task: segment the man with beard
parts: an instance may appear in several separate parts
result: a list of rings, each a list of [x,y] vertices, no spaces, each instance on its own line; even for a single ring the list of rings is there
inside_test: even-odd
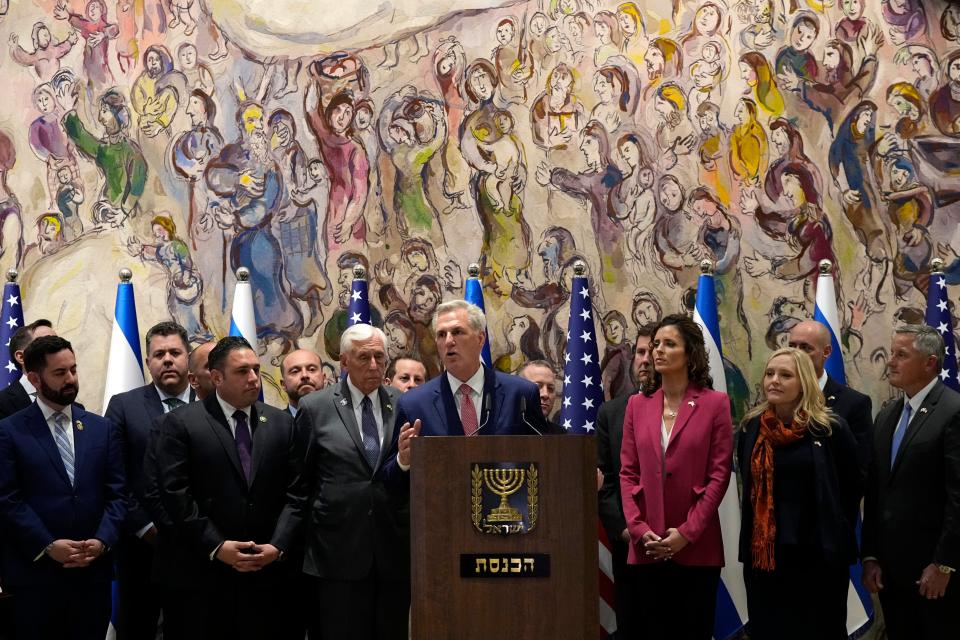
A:
[[[635,617],[635,603],[640,594],[635,576],[626,566],[629,538],[622,504],[620,486],[620,455],[626,406],[632,393],[625,393],[602,404],[597,415],[597,445],[598,467],[604,478],[598,494],[599,515],[611,544],[612,566],[614,579],[617,625],[624,638],[633,638],[639,633],[638,622]],[[655,325],[644,325],[639,328],[635,345],[631,373],[635,386],[640,389],[652,382],[654,374],[651,343]]]
[[[156,453],[160,501],[172,524],[175,544],[183,560],[174,569],[181,585],[184,614],[192,623],[177,636],[178,640],[247,640],[304,638],[297,622],[305,612],[295,610],[293,582],[300,572],[300,533],[305,498],[302,474],[305,451],[290,414],[257,401],[260,390],[260,366],[258,356],[244,338],[228,337],[219,341],[209,354],[208,365],[216,391],[201,402],[189,404],[166,415]]]
[[[331,359],[339,360],[340,356],[339,345],[341,335],[348,325],[349,317],[348,313],[350,304],[353,276],[353,268],[358,264],[362,265],[368,274],[370,273],[369,263],[365,255],[353,252],[343,252],[337,260],[338,276],[338,307],[331,315],[324,328],[324,345],[326,352]],[[378,327],[382,326],[382,316],[379,310],[371,304],[370,307],[371,321],[373,325]]]
[[[301,398],[323,387],[322,363],[318,355],[308,350],[301,349],[288,354],[281,362],[280,369],[283,386],[288,396],[288,404],[287,411],[296,418]]]
[[[193,400],[194,395],[189,387],[187,377],[189,346],[186,330],[178,324],[166,320],[148,329],[145,340],[146,362],[152,381],[145,385],[113,396],[109,401],[105,415],[117,428],[122,438],[128,490],[130,494],[129,509],[118,549],[118,596],[115,623],[118,640],[155,637],[160,611],[160,596],[151,581],[151,570],[158,529],[143,503],[148,480],[144,463],[153,421],[160,416]]]
[[[139,201],[144,192],[147,176],[147,165],[140,147],[128,137],[127,132],[131,123],[130,111],[122,94],[113,88],[107,91],[100,97],[97,119],[107,135],[102,139],[98,139],[85,127],[75,109],[78,99],[78,84],[74,85],[57,96],[65,113],[62,122],[65,131],[83,157],[95,163],[102,175],[104,182],[99,201],[95,203],[93,217],[96,224],[108,223],[114,226],[121,226],[127,218],[137,213]]]
[[[250,283],[258,295],[254,296],[255,317],[259,319],[256,336],[264,343],[275,340],[281,341],[280,353],[288,352],[303,332],[303,318],[298,307],[292,304],[287,283],[283,276],[283,258],[279,243],[271,230],[283,198],[284,186],[279,167],[271,156],[265,129],[263,108],[258,103],[247,101],[238,106],[236,120],[241,136],[236,142],[226,145],[218,156],[205,169],[206,184],[221,200],[214,217],[221,228],[235,233],[229,249],[231,270],[244,266],[250,270]]]
[[[144,70],[136,80],[131,88],[131,105],[139,117],[139,131],[146,136],[152,139],[162,132],[169,134],[169,127],[176,113],[181,96],[185,97],[186,79],[180,72],[174,72],[171,55],[163,45],[153,45],[146,50],[143,59]]]
[[[34,339],[45,336],[56,335],[49,320],[45,319],[39,319],[22,327],[13,333],[8,344],[9,356],[9,361],[21,371],[21,377],[0,392],[0,419],[5,418],[31,405],[36,396],[36,390],[29,380],[27,376],[23,375],[24,352],[26,348]]]
[[[119,434],[110,421],[84,410],[74,403],[78,390],[76,359],[70,342],[54,335],[36,338],[25,350],[24,363],[28,378],[37,390],[37,402],[0,422],[0,524],[8,535],[1,550],[4,587],[16,593],[15,622],[17,637],[44,640],[103,638],[107,631],[111,610],[112,549],[118,542],[126,511],[122,449]]]

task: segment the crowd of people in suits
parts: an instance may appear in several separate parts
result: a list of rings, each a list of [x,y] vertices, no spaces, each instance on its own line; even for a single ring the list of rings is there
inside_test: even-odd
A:
[[[432,324],[444,372],[428,381],[424,364],[407,355],[389,362],[383,331],[361,323],[344,330],[340,342],[342,379],[325,387],[321,360],[310,350],[291,351],[282,361],[281,376],[289,404],[284,410],[262,403],[259,355],[243,338],[229,337],[191,349],[187,332],[173,321],[155,324],[144,337],[151,383],[112,397],[102,418],[76,402],[79,385],[75,349],[45,320],[37,320],[13,334],[9,353],[25,375],[0,393],[0,572],[7,598],[2,633],[21,639],[101,640],[112,617],[118,639],[265,639],[399,639],[409,637],[410,583],[409,471],[416,463],[412,439],[429,435],[562,434],[563,429],[550,420],[560,385],[550,363],[532,360],[515,377],[481,364],[487,324],[480,308],[456,299],[439,305]],[[939,333],[925,326],[900,326],[893,335],[888,381],[904,394],[872,416],[870,398],[830,378],[823,370],[832,345],[825,325],[804,321],[791,330],[789,346],[769,354],[761,384],[761,401],[734,426],[727,395],[714,389],[702,331],[688,316],[672,315],[638,332],[631,371],[637,390],[602,404],[597,421],[599,511],[613,548],[618,627],[623,638],[709,639],[713,634],[715,601],[725,554],[718,511],[738,468],[743,522],[738,546],[747,593],[750,639],[845,639],[849,566],[862,560],[864,586],[880,596],[889,639],[947,639],[960,630],[960,590],[950,582],[960,555],[960,396],[939,381],[945,351]],[[854,534],[864,497],[862,541]]]

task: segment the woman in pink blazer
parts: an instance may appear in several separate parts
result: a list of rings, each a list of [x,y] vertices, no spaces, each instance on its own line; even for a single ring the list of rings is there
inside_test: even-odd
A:
[[[678,314],[665,317],[657,327],[651,345],[655,372],[653,385],[630,398],[625,415],[621,453],[621,486],[624,511],[630,536],[628,567],[636,573],[637,584],[645,585],[643,601],[638,603],[642,637],[647,640],[709,640],[713,633],[716,595],[724,554],[718,510],[731,476],[733,430],[728,395],[713,390],[702,330],[687,316]]]

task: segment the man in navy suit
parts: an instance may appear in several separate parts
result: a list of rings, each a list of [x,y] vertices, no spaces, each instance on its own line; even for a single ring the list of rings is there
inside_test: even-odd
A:
[[[24,349],[36,338],[48,335],[56,335],[49,320],[45,319],[39,319],[20,328],[12,335],[8,346],[10,362],[23,372]],[[27,376],[22,376],[19,380],[11,384],[0,392],[0,419],[5,418],[29,406],[33,402],[36,395],[36,390],[30,382]]]
[[[399,438],[397,462],[402,470],[410,467],[410,439],[417,436],[450,435],[533,435],[547,433],[549,429],[540,407],[539,393],[535,384],[521,378],[493,370],[481,364],[481,352],[486,336],[486,323],[483,311],[465,300],[454,300],[438,305],[434,320],[437,349],[445,368],[445,373],[402,395],[397,403],[396,422],[402,425]]]
[[[113,396],[108,403],[105,415],[117,428],[122,437],[128,490],[130,502],[122,537],[117,549],[118,596],[115,623],[118,640],[153,640],[156,636],[161,604],[160,594],[151,580],[152,565],[158,528],[143,504],[147,478],[144,472],[144,460],[152,423],[156,418],[193,400],[187,377],[189,351],[187,334],[184,328],[175,322],[165,321],[151,327],[145,336],[146,362],[152,381],[146,385]]]
[[[54,335],[35,339],[24,352],[26,374],[37,390],[37,402],[0,422],[0,523],[8,533],[2,551],[3,574],[7,584],[16,592],[15,615],[18,638],[36,640],[101,640],[107,631],[111,610],[110,584],[113,573],[110,549],[117,544],[126,511],[123,461],[119,436],[111,422],[74,404],[78,389],[76,361],[70,342]]]
[[[318,355],[312,351],[304,349],[299,349],[290,353],[281,361],[280,370],[283,387],[287,394],[288,400],[287,410],[292,416],[296,417],[300,401],[304,396],[324,387],[323,380],[322,364]]]

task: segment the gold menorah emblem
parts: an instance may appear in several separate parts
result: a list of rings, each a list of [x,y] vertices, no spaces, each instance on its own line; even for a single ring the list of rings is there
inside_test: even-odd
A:
[[[522,487],[525,480],[525,470],[516,468],[488,468],[483,470],[484,481],[488,489],[501,498],[499,506],[489,511],[487,517],[488,522],[519,522],[523,519],[520,511],[510,506],[508,500],[509,496],[515,493]]]

